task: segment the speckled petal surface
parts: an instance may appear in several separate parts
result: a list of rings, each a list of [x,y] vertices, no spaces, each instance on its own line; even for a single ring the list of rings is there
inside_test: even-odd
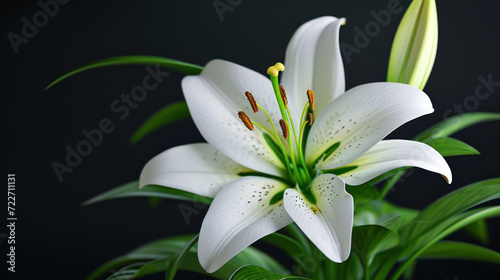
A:
[[[285,209],[293,220],[305,234],[316,246],[321,251],[330,259],[335,262],[340,262],[344,261],[349,257],[351,245],[351,237],[353,221],[353,199],[351,195],[345,191],[345,184],[339,177],[329,174],[324,174],[315,178],[311,184],[311,190],[317,201],[316,204],[309,202],[300,192],[295,189],[288,189],[285,191],[284,200]]]
[[[262,172],[275,175],[281,175],[284,167],[280,160],[270,150],[262,136],[262,130],[258,128],[252,131],[247,129],[238,116],[238,111],[245,111],[251,120],[270,127],[269,122],[262,111],[254,113],[244,93],[248,91],[253,94],[257,102],[267,110],[276,125],[279,121],[280,113],[275,99],[270,80],[259,73],[233,63],[221,60],[212,60],[205,67],[200,75],[185,77],[182,81],[182,88],[191,115],[198,129],[207,142],[224,154],[235,161],[249,168]]]
[[[306,161],[310,164],[322,156],[326,149],[339,142],[338,147],[328,158],[321,159],[316,167],[320,169],[330,169],[339,167],[349,163],[359,157],[399,126],[415,118],[433,112],[432,104],[428,96],[420,90],[409,85],[394,83],[372,83],[359,86],[351,89],[328,105],[314,122],[308,137],[306,149]]]
[[[203,222],[200,233],[198,248],[198,257],[201,265],[209,273],[216,271],[236,254],[259,239],[284,227],[292,222],[285,210],[281,199],[271,205],[270,202],[275,195],[282,197],[283,191],[288,187],[281,182],[268,178],[249,176],[237,180],[229,184],[220,191],[213,201]]]

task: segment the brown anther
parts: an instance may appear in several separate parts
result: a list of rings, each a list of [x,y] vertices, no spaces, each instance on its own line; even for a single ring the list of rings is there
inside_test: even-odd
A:
[[[281,97],[283,101],[285,106],[289,103],[287,103],[287,98],[285,89],[281,84],[279,87],[279,92],[280,90]]]
[[[246,91],[245,94],[248,99],[249,102],[251,106],[254,113],[258,112],[258,107],[256,102],[253,96],[250,92]]]
[[[310,113],[308,115],[307,121],[308,119],[308,124],[311,126],[313,122],[313,115],[314,114]]]
[[[253,130],[254,128],[254,127],[248,116],[243,111],[239,111],[238,114],[239,117],[247,128],[250,130]]]
[[[307,94],[311,110],[314,110],[315,109],[314,102],[314,93],[311,89],[307,90]]]
[[[283,137],[286,139],[287,139],[289,135],[288,126],[286,122],[282,119],[280,119],[280,125],[282,129],[283,133]]]

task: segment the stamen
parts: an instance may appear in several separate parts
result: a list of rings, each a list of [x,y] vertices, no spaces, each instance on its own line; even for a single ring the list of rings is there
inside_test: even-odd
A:
[[[238,114],[239,117],[247,128],[252,131],[253,129],[254,131],[254,127],[248,116],[243,111],[239,111]]]
[[[311,126],[313,122],[313,115],[314,114],[310,113],[308,115],[308,124]]]
[[[315,108],[314,103],[314,93],[311,89],[307,90],[307,94],[309,102],[311,109],[312,110],[316,109]]]
[[[246,91],[245,94],[251,106],[254,113],[258,112],[258,107],[256,102],[253,96],[250,92]]]
[[[281,84],[279,87],[279,92],[280,90],[281,97],[283,101],[285,106],[287,106],[288,102],[287,103],[287,98],[285,89]]]
[[[283,133],[283,137],[286,139],[288,139],[289,133],[288,127],[286,122],[282,119],[280,119],[280,125],[282,129]]]

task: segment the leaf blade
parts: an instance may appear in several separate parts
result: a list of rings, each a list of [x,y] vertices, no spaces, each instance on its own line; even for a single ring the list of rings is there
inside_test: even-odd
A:
[[[134,55],[130,56],[125,56],[113,57],[97,61],[83,66],[70,72],[63,75],[48,85],[45,89],[46,90],[65,79],[81,72],[92,69],[109,66],[124,65],[128,64],[137,65],[158,65],[163,67],[181,72],[190,75],[194,75],[198,74],[202,71],[203,67],[201,66],[176,60],[172,59],[155,56],[141,55]]]
[[[495,263],[500,263],[500,253],[484,247],[473,244],[461,242],[453,241],[440,241],[427,249],[419,258],[426,259],[457,259],[464,260],[481,261]]]
[[[463,155],[477,155],[481,153],[471,146],[459,140],[453,138],[447,137],[440,137],[438,138],[433,138],[424,140],[423,143],[426,143],[440,153],[443,157]]]
[[[162,108],[149,117],[134,133],[129,140],[129,142],[131,145],[135,144],[151,133],[171,123],[190,117],[190,114],[187,105],[185,101],[181,101],[174,103],[170,104]]]
[[[139,181],[133,181],[112,189],[94,197],[82,203],[82,206],[86,206],[100,202],[113,199],[131,197],[154,197],[172,199],[182,200],[187,201],[195,201],[201,203],[210,204],[213,198],[210,198],[171,188],[160,186],[154,185],[150,185],[144,186],[141,190],[139,187]]]
[[[454,116],[446,119],[424,131],[416,136],[414,140],[421,141],[432,138],[446,137],[455,133],[470,126],[484,122],[491,121],[496,121],[500,120],[500,113],[476,112],[471,112]]]
[[[230,280],[260,280],[264,279],[269,280],[310,280],[312,279],[307,278],[277,274],[269,271],[260,267],[251,265],[247,265],[240,268],[231,276]]]

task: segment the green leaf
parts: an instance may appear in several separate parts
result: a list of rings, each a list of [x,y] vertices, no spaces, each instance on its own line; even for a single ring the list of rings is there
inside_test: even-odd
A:
[[[484,122],[491,121],[496,121],[500,120],[500,113],[475,112],[471,112],[454,116],[446,119],[426,130],[415,137],[415,140],[422,141],[427,139],[434,138],[446,137],[455,133],[470,126]]]
[[[286,252],[288,255],[293,256],[301,256],[305,253],[303,249],[299,243],[293,239],[283,234],[279,233],[273,233],[271,234],[266,236],[261,239],[261,240],[274,245],[279,248]]]
[[[433,230],[425,235],[432,237],[423,242],[424,237],[415,239],[412,243],[402,248],[404,249],[400,256],[401,257],[405,256],[408,251],[412,251],[413,252],[398,268],[394,273],[391,279],[393,280],[397,280],[409,265],[419,257],[420,255],[437,242],[458,230],[479,220],[488,218],[499,217],[500,215],[500,205],[495,207],[488,207],[471,210],[449,219],[444,227],[445,229],[441,231]]]
[[[466,113],[448,118],[417,135],[414,139],[422,142],[429,139],[446,137],[470,126],[484,122],[491,121],[496,121],[500,120],[500,113],[474,112]],[[378,200],[382,200],[406,172],[404,171],[400,171],[395,174],[392,177],[383,187]]]
[[[358,186],[354,186],[346,185],[346,191],[353,196],[355,204],[359,203],[363,204],[368,203],[375,199],[378,195],[378,190],[373,186],[369,184],[363,184]]]
[[[172,262],[170,262],[168,267],[166,271],[167,271],[166,280],[173,280],[177,271],[178,270],[181,263],[191,248],[196,244],[198,240],[199,234],[197,234],[186,244],[184,248],[175,255]]]
[[[354,227],[352,235],[352,250],[358,255],[359,259],[365,268],[369,266],[377,253],[391,248],[399,244],[399,235],[391,229],[395,229],[399,225],[400,217],[398,216],[383,223],[391,228],[381,225],[366,225]]]
[[[277,274],[260,267],[252,265],[247,265],[249,266],[244,266],[237,270],[235,274],[234,273],[230,279],[231,280],[276,280],[312,280],[307,278]]]
[[[129,265],[128,265],[117,271],[107,278],[105,279],[108,280],[125,280],[132,279],[132,276],[145,264],[143,263],[134,263]]]
[[[463,228],[464,231],[469,234],[475,238],[483,244],[488,244],[489,240],[488,228],[485,220],[480,220],[467,226]]]
[[[488,262],[495,263],[500,263],[500,253],[487,248],[472,244],[460,242],[452,241],[441,241],[434,244],[427,249],[419,258],[424,259],[454,259],[467,260]]]
[[[433,138],[422,141],[437,150],[443,157],[451,156],[466,155],[475,155],[480,154],[476,149],[469,145],[459,140],[453,138],[445,137],[441,137],[437,138]]]
[[[380,224],[384,221],[389,221],[391,217],[400,216],[400,226],[407,224],[419,214],[418,210],[397,206],[386,201],[378,201],[374,200],[368,204],[358,206],[355,211],[354,222],[355,225]]]
[[[185,245],[188,242],[192,239],[193,235],[186,235],[184,236],[177,236],[159,240],[148,243],[122,256],[113,259],[102,265],[86,278],[89,280],[97,279],[111,271],[132,263],[144,261],[149,261],[162,258],[169,257],[182,249]]]
[[[101,60],[94,62],[72,71],[60,77],[47,86],[46,90],[63,80],[78,73],[88,70],[96,68],[108,66],[123,65],[158,65],[170,69],[178,71],[182,73],[190,75],[194,75],[198,74],[203,70],[202,66],[192,64],[172,59],[155,56],[139,55],[133,56],[126,56],[114,57]]]
[[[179,190],[171,188],[161,186],[153,185],[149,185],[145,186],[141,189],[139,189],[139,181],[132,181],[108,191],[93,198],[83,203],[82,205],[85,206],[99,202],[118,198],[133,197],[155,197],[162,198],[175,199],[189,201],[195,201],[200,203],[211,204],[212,198],[202,196]]]
[[[461,188],[439,199],[426,208],[414,219],[408,224],[401,229],[401,241],[403,245],[407,244],[416,238],[431,234],[438,228],[442,228],[447,226],[446,221],[456,215],[470,208],[480,204],[500,197],[500,178],[478,182]]]
[[[155,131],[167,125],[176,121],[184,119],[190,117],[190,114],[187,105],[185,101],[180,101],[166,106],[156,112],[145,121],[134,133],[129,140],[130,144],[135,144],[146,136]]]
[[[121,279],[132,279],[132,277],[140,277],[154,273],[165,271],[169,268],[181,251],[185,249],[187,244],[193,240],[194,235],[184,235],[166,238],[148,243],[124,255],[111,260],[100,267],[89,276],[86,280],[92,280],[97,279],[107,274],[112,271],[132,263],[142,262],[142,267],[133,267],[137,270],[129,276],[131,277]],[[219,279],[227,279],[240,267],[247,264],[257,265],[276,273],[282,273],[287,270],[275,260],[266,254],[252,247],[248,247],[234,257],[220,269],[212,274],[207,274],[198,261],[196,245],[187,250],[183,260],[180,264],[179,269],[213,276]]]

